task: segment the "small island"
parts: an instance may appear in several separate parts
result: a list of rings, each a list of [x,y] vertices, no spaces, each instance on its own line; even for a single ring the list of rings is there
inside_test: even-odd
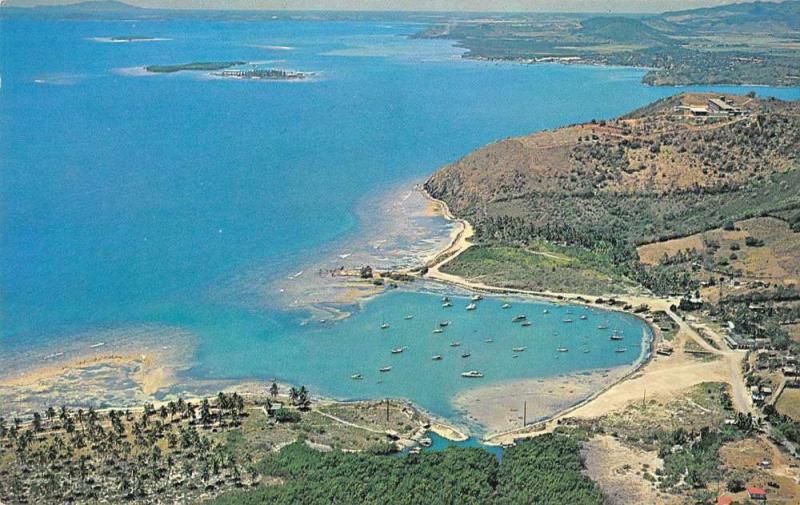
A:
[[[247,68],[241,68],[249,63],[240,61],[231,61],[229,62],[197,62],[169,65],[154,65],[146,66],[145,71],[153,73],[174,73],[184,71],[207,72],[211,75],[224,78],[263,80],[301,80],[310,77],[314,73],[271,68],[256,68],[251,65]]]
[[[154,37],[142,36],[115,36],[108,39],[112,42],[141,42],[161,40]]]
[[[146,71],[154,73],[173,73],[183,71],[217,71],[226,69],[237,66],[245,65],[248,62],[236,61],[232,61],[230,62],[197,62],[169,65],[150,65],[145,67]]]

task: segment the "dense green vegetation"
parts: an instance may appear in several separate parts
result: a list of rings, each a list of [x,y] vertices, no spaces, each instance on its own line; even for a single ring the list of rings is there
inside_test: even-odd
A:
[[[788,1],[780,3],[750,3],[640,17],[626,16],[589,17],[580,15],[532,15],[476,21],[468,19],[427,29],[419,36],[452,38],[468,49],[467,57],[532,61],[558,59],[614,65],[624,65],[651,68],[643,79],[647,84],[668,85],[707,84],[747,84],[796,85],[800,79],[800,56],[797,50],[800,2]]]
[[[231,61],[229,62],[196,62],[180,64],[166,65],[150,65],[144,68],[149,72],[156,73],[172,73],[182,71],[216,71],[225,69],[246,64],[246,62],[236,61]]]
[[[443,451],[398,457],[392,457],[338,452],[320,453],[301,443],[296,443],[265,459],[259,465],[260,473],[281,478],[283,483],[221,496],[210,503],[217,505],[242,505],[268,503],[280,504],[299,503],[319,504],[338,503],[368,504],[373,503],[414,504],[425,503],[448,504],[559,504],[590,505],[603,503],[603,497],[594,484],[582,474],[577,441],[567,436],[550,434],[526,441],[504,451],[502,464],[491,454],[480,449],[450,448]]]

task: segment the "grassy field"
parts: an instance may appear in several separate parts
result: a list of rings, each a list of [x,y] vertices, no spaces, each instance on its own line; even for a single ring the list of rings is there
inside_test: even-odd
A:
[[[578,292],[593,295],[625,292],[631,288],[632,284],[624,279],[602,272],[588,261],[569,256],[553,247],[526,248],[498,245],[479,245],[470,248],[443,267],[444,272],[492,285],[533,290],[563,292]]]
[[[783,391],[783,392],[777,402],[776,407],[781,414],[789,416],[796,421],[800,422],[800,389],[788,388]]]

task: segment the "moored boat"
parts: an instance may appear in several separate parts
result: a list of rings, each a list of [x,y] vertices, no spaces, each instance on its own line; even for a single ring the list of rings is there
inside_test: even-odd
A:
[[[463,377],[468,378],[483,378],[484,374],[476,370],[469,370],[471,371],[464,372],[460,375]]]
[[[614,350],[616,351],[614,352],[619,353],[623,353],[627,351],[627,348],[618,348]]]
[[[474,303],[471,303],[467,305],[466,308],[467,311],[472,311],[476,309],[477,307],[478,306]]]
[[[391,353],[394,354],[398,354],[404,352],[406,349],[405,345],[401,347],[395,348],[391,350]]]
[[[524,321],[528,318],[524,315],[516,315],[512,320],[512,322],[516,323],[519,322]]]
[[[526,347],[515,347],[511,349],[513,350],[512,351],[516,353],[525,351],[526,349]]]
[[[562,347],[560,347],[556,349],[558,350],[556,351],[561,352],[568,352],[568,348]]]
[[[531,322],[526,320],[521,323],[521,326],[526,327],[528,327],[532,325],[532,323]]]
[[[569,318],[566,318],[562,320],[564,321],[562,322],[567,323],[572,323],[573,321],[573,320]]]
[[[404,319],[407,320],[412,320],[414,316],[409,314],[410,315],[406,315]]]
[[[474,302],[479,301],[483,299],[482,295],[478,294],[477,294],[470,296],[470,300]]]
[[[500,307],[503,309],[507,309],[511,308],[511,304],[509,303],[505,303]]]
[[[380,328],[385,330],[386,329],[390,328],[390,326],[389,324],[384,322],[384,323],[381,324]]]
[[[462,344],[460,342],[456,341],[455,341],[450,344],[451,347],[458,347]]]
[[[450,321],[443,321],[439,323],[439,326],[443,328],[448,326],[450,323]]]
[[[363,379],[363,375],[358,373],[351,375],[351,379],[356,380],[361,380]]]
[[[386,366],[379,369],[380,372],[387,372],[391,371],[392,367],[390,366]]]
[[[432,360],[437,361],[439,361],[443,359],[441,355],[434,355],[432,358]]]
[[[437,328],[433,330],[434,335],[435,334],[439,334],[443,333],[444,330],[441,328]]]
[[[451,302],[447,301],[449,302],[444,302],[442,305],[443,308],[449,308],[453,306]]]
[[[462,358],[467,358],[471,356],[471,353],[469,352],[464,352],[466,353],[462,353]]]

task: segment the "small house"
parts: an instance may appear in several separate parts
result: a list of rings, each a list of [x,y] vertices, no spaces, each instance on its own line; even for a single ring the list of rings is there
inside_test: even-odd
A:
[[[754,487],[748,487],[747,489],[748,497],[752,500],[762,501],[766,501],[767,499],[766,491],[762,488]]]

